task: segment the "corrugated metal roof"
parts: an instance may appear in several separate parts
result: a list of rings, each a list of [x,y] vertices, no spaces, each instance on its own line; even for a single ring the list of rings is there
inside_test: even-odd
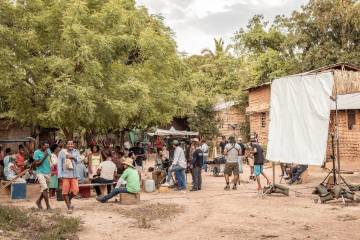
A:
[[[213,107],[214,111],[219,111],[230,108],[231,107],[237,104],[236,103],[235,101],[228,101],[226,102],[222,102],[216,103]]]
[[[350,94],[338,95],[337,103],[338,107],[338,110],[349,110],[360,109],[360,93],[352,93],[354,94]],[[335,110],[335,101],[332,101],[331,104],[331,110]]]

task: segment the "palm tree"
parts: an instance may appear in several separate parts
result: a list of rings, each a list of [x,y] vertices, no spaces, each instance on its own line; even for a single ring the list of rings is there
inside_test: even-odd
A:
[[[230,45],[229,45],[225,47],[225,43],[223,39],[221,38],[218,39],[214,38],[215,46],[215,51],[213,52],[209,49],[207,48],[202,50],[201,53],[201,54],[206,55],[208,55],[212,57],[217,57],[228,54],[232,46]]]

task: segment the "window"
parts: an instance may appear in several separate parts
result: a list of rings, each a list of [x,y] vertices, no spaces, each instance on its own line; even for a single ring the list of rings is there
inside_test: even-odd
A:
[[[356,125],[356,111],[354,110],[349,110],[347,111],[348,119],[348,129],[351,130],[352,130],[354,125]]]
[[[261,120],[260,118],[261,122],[261,127],[264,127],[262,128],[266,127],[266,113],[262,112],[260,116]]]

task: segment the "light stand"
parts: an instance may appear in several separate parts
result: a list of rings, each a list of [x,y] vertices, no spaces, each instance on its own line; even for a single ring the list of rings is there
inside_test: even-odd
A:
[[[331,135],[331,141],[332,153],[331,157],[332,161],[332,168],[322,182],[315,189],[314,193],[319,195],[321,203],[324,203],[331,200],[336,199],[342,198],[343,203],[345,203],[345,198],[351,200],[355,200],[355,196],[353,190],[352,192],[351,187],[342,176],[340,172],[341,168],[340,167],[339,133],[338,128],[338,98],[336,82],[335,80],[335,97],[332,96],[329,98],[335,102],[335,124],[334,131]],[[333,179],[332,184],[330,184],[330,178],[331,174]],[[337,163],[337,169],[336,166],[336,161]],[[327,180],[327,184],[325,183]]]
[[[273,177],[272,183],[269,185],[264,187],[263,190],[263,195],[269,195],[273,193],[279,193],[284,195],[289,196],[289,187],[280,184],[276,184],[275,181],[275,162],[272,162],[272,166],[273,174],[272,179]]]

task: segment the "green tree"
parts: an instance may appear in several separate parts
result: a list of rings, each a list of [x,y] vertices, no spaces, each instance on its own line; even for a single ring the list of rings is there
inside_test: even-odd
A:
[[[296,49],[301,63],[300,67],[301,71],[305,71],[331,64],[342,62],[350,62],[354,64],[360,65],[360,3],[356,0],[310,0],[308,4],[303,7],[300,11],[295,11],[290,18],[283,18],[284,26],[288,33],[288,38]]]
[[[190,126],[192,130],[197,131],[201,134],[201,137],[204,137],[208,139],[211,139],[215,137],[219,134],[217,126],[216,114],[213,109],[213,104],[211,101],[207,100],[202,100],[204,101],[199,102],[195,108],[192,114],[190,114],[189,119]]]
[[[269,23],[265,21],[262,15],[255,15],[249,22],[246,29],[240,29],[235,35],[233,39],[235,52],[237,56],[247,63],[250,77],[248,81],[248,85],[256,85],[270,81],[277,77],[283,76],[296,71],[297,59],[292,48],[289,44],[287,34],[282,31],[282,23],[280,17],[276,19],[274,23],[269,27]]]
[[[186,68],[176,51],[176,46],[171,30],[164,25],[161,17],[149,15],[145,8],[136,8],[134,0],[42,0],[20,1],[2,0],[0,4],[0,86],[5,94],[1,96],[8,108],[4,115],[27,125],[58,126],[69,136],[79,129],[99,130],[118,129],[133,127],[145,127],[169,122],[176,115],[182,115],[192,107],[192,102],[188,100],[189,86],[185,77]]]
[[[298,11],[294,11],[290,17],[278,16],[271,25],[263,19],[262,15],[255,15],[249,22],[247,27],[239,30],[234,37],[234,44],[235,53],[247,63],[249,67],[250,81],[255,85],[271,81],[275,78],[291,74],[307,71],[327,65],[342,62],[348,62],[360,65],[360,5],[359,1],[349,0],[310,0],[308,4]]]
[[[231,50],[231,45],[225,46],[225,43],[223,39],[221,38],[218,39],[214,38],[215,50],[214,52],[207,48],[203,49],[201,52],[201,54],[206,55],[208,55],[212,57],[218,57],[222,56],[230,54],[229,53],[230,48]]]

